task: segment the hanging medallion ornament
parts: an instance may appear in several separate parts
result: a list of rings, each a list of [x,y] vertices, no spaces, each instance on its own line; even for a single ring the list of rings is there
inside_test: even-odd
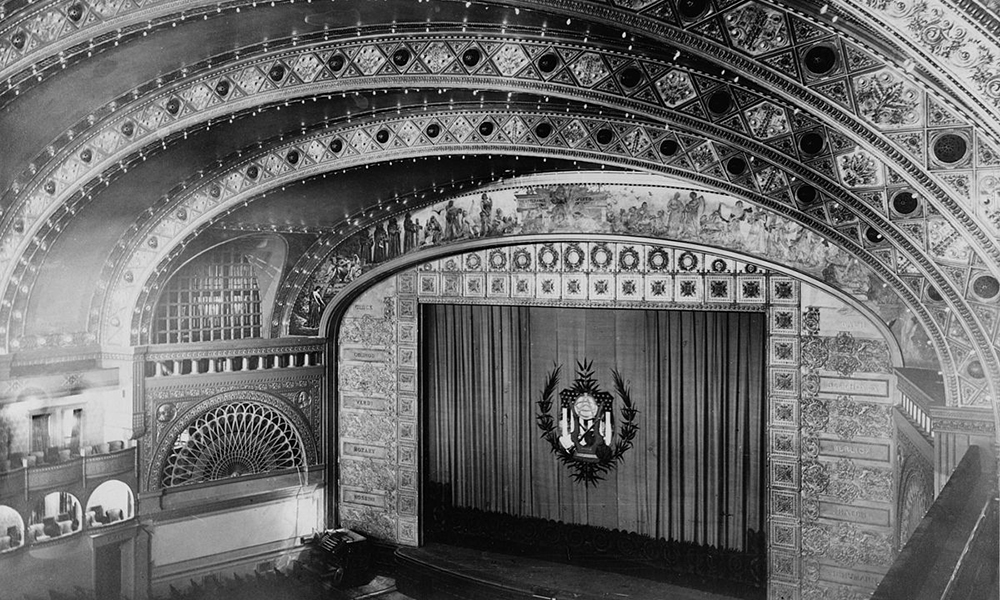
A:
[[[558,423],[551,413],[555,391],[559,381],[561,366],[557,366],[547,375],[545,387],[538,403],[537,425],[560,461],[571,469],[573,480],[594,486],[613,470],[632,446],[638,427],[635,423],[637,412],[630,398],[630,389],[617,370],[612,370],[615,391],[621,402],[621,430],[615,434],[614,396],[600,389],[594,376],[592,361],[578,362],[575,381],[572,386],[559,392]]]

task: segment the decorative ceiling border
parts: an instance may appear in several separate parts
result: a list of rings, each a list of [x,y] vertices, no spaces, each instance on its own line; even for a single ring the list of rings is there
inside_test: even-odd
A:
[[[830,157],[825,140],[837,137],[821,123],[797,112],[798,107],[749,88],[660,62],[643,61],[624,53],[586,51],[585,47],[547,42],[511,42],[497,37],[493,42],[429,37],[421,42],[404,39],[346,44],[340,56],[326,44],[242,61],[159,89],[155,97],[139,96],[119,107],[114,102],[96,128],[84,124],[59,151],[53,146],[8,193],[11,205],[1,221],[0,255],[13,261],[32,243],[39,223],[82,196],[87,188],[129,166],[135,152],[149,151],[195,121],[227,116],[252,104],[249,96],[258,95],[257,100],[282,100],[279,89],[313,94],[322,79],[336,92],[359,87],[344,82],[353,76],[371,75],[368,85],[406,86],[411,75],[416,86],[455,85],[470,87],[489,84],[480,77],[504,79],[507,90],[513,77],[521,78],[528,93],[565,94],[572,87],[583,102],[600,101],[668,120],[670,111],[689,114],[739,135],[760,137],[773,150],[853,187],[911,186],[935,203],[995,259],[984,263],[1000,262],[1000,249],[983,228],[1000,229],[1000,150],[925,91],[904,87],[901,74],[861,61],[854,82],[874,93],[889,89],[914,96],[889,112],[883,105],[870,109],[869,120],[889,131],[899,128],[895,120],[907,118],[906,107],[914,114],[930,114],[927,125],[942,129],[928,132],[926,127],[867,137],[877,152],[858,148],[853,140],[840,138],[837,161]],[[900,151],[899,146],[919,155],[931,144],[959,143],[965,151],[956,165]],[[481,56],[473,67],[462,67],[454,49],[474,42]],[[546,74],[528,58],[548,55],[557,62],[550,73]],[[803,138],[813,132],[820,136],[816,153],[802,150]],[[725,97],[731,108],[713,115],[709,100]],[[423,59],[438,49],[450,55],[438,54],[438,73],[432,72]],[[903,172],[878,166],[882,159],[902,165]],[[866,128],[852,120],[849,129],[864,138]],[[405,64],[398,68],[391,65],[402,50]],[[859,89],[854,105],[868,91]],[[840,81],[839,94],[851,87]],[[882,207],[888,219],[898,216]],[[859,178],[856,165],[867,169]],[[939,172],[929,178],[923,169]],[[994,195],[999,202],[987,209]],[[574,61],[564,67],[558,60]],[[854,145],[855,154],[843,152]],[[630,89],[625,82],[637,81]]]
[[[66,65],[67,61],[109,45],[162,28],[173,27],[187,19],[206,19],[247,8],[258,9],[256,0],[220,2],[177,2],[150,0],[115,2],[111,0],[58,0],[17,6],[7,14],[0,8],[0,79],[6,79],[8,90],[16,89]],[[1000,97],[991,93],[1000,91],[987,83],[991,78],[989,72],[983,77],[984,60],[955,59],[959,56],[992,56],[999,27],[995,8],[971,2],[891,3],[881,0],[866,0],[862,3],[844,0],[844,9],[834,5],[833,11],[820,10],[818,15],[830,18],[830,24],[774,4],[779,11],[803,16],[832,32],[848,36],[845,25],[836,27],[837,20],[864,30],[871,30],[871,22],[854,16],[860,7],[876,24],[893,29],[898,37],[940,59],[938,67],[953,70],[949,79],[961,89],[963,75],[980,86],[977,91],[987,93],[997,103]],[[614,12],[609,12],[606,4],[576,1],[560,3],[562,11],[593,15],[598,9],[602,19],[625,26],[635,13],[672,25],[691,27],[698,24],[703,18],[680,18],[676,7],[672,3],[652,0],[613,0]],[[718,10],[709,9],[704,16],[712,16],[729,8],[736,2],[718,1]],[[519,2],[539,10],[552,9],[552,2]],[[928,24],[942,35],[929,34],[923,26]],[[976,101],[975,93],[966,93],[971,100]]]
[[[184,244],[215,219],[240,206],[262,192],[305,177],[366,162],[439,154],[488,153],[502,150],[501,143],[516,146],[523,153],[594,160],[678,175],[720,188],[776,210],[785,212],[858,255],[864,255],[881,277],[899,289],[930,331],[938,331],[939,326],[914,293],[895,273],[833,227],[816,222],[815,216],[789,211],[788,206],[766,196],[777,180],[788,187],[790,177],[760,160],[757,173],[723,184],[713,171],[706,175],[691,168],[687,151],[704,146],[704,139],[689,138],[690,149],[677,142],[677,135],[652,126],[644,128],[630,122],[529,113],[503,115],[488,111],[463,114],[421,115],[386,122],[347,126],[346,130],[327,131],[281,145],[218,174],[184,194],[182,203],[173,203],[160,214],[169,221],[158,221],[162,234],[153,226],[144,227],[122,245],[132,248],[131,258],[119,262],[119,270],[110,280],[98,327],[104,342],[126,344],[139,339],[143,318],[139,306],[151,306],[159,285],[169,275],[171,256],[178,256]],[[441,139],[446,126],[459,125],[464,143],[433,143],[421,132],[435,122]],[[531,135],[531,127],[544,118],[554,125],[551,143],[541,144]],[[647,141],[641,148],[641,160],[624,150],[622,140],[639,136],[638,128]],[[478,133],[478,125],[488,119],[493,123],[487,140]],[[669,140],[678,156],[663,156],[658,146]],[[948,356],[942,334],[933,335],[940,355]],[[611,129],[608,144],[597,144],[597,131]],[[571,136],[577,143],[570,145],[561,132],[563,128],[584,133]],[[512,139],[501,133],[514,126],[521,134]],[[913,260],[934,270],[931,263],[916,255]],[[359,139],[361,149],[343,141]],[[263,165],[274,165],[265,177]],[[184,222],[169,216],[183,213]],[[413,147],[400,142],[410,136]],[[294,165],[287,159],[290,152],[295,154]],[[166,232],[169,244],[159,240]],[[415,119],[418,126],[404,127]],[[410,132],[400,139],[402,128]],[[910,245],[906,238],[901,238],[902,245]],[[615,151],[625,156],[615,159]],[[669,164],[687,164],[686,168]],[[957,382],[952,391],[957,394]]]
[[[701,98],[696,98],[695,84],[691,81],[696,81],[699,88],[708,87],[703,95],[710,93],[714,94],[724,90],[729,94],[729,90],[741,91],[731,86],[726,87],[720,82],[694,75],[689,75],[684,71],[677,70],[671,71],[664,71],[665,67],[661,65],[657,67],[651,63],[630,62],[619,54],[613,62],[610,58],[601,58],[597,53],[580,51],[580,48],[569,50],[547,43],[533,45],[534,50],[523,51],[524,44],[494,42],[491,50],[485,41],[470,42],[466,40],[466,50],[473,48],[480,52],[479,60],[483,64],[477,66],[476,74],[481,74],[482,69],[497,62],[496,56],[502,54],[506,56],[506,62],[501,62],[514,70],[520,69],[523,74],[529,72],[527,63],[531,63],[527,58],[532,52],[536,56],[540,56],[537,62],[542,63],[541,57],[547,49],[558,48],[554,53],[557,61],[564,56],[562,52],[572,52],[580,60],[561,70],[553,68],[552,77],[557,78],[561,73],[571,80],[575,77],[579,79],[586,77],[590,78],[589,83],[593,86],[600,86],[599,81],[602,79],[620,93],[624,91],[614,80],[611,76],[614,72],[609,65],[617,65],[619,79],[628,79],[630,71],[638,74],[641,83],[635,85],[638,94],[645,90],[654,98],[659,97],[652,93],[652,88],[657,87],[653,82],[655,78],[649,75],[650,71],[659,72],[661,76],[656,83],[667,87],[671,75],[675,74],[684,80],[681,85],[686,100],[692,109],[696,108],[701,111],[700,118],[704,118],[705,108],[702,104],[708,104]],[[389,60],[386,56],[392,56],[396,59],[395,51],[390,54],[389,50],[395,49],[397,53],[400,49],[409,54],[412,50],[412,46],[398,41],[385,43],[392,47],[383,51],[370,42],[361,42],[350,47],[348,51],[351,55],[351,63],[345,62],[340,65],[340,74],[347,74],[351,68],[356,68],[357,57],[365,53],[369,58],[363,63],[368,65],[366,69],[374,74],[383,67],[388,67]],[[778,112],[780,116],[782,127],[791,130],[796,117],[792,111],[793,116],[790,121],[788,114],[789,110],[769,103],[765,100],[761,104],[761,97],[753,95],[740,97],[737,93],[733,93],[738,99],[750,103],[755,103],[751,109],[744,109],[743,113],[732,115],[727,118],[734,123],[729,130],[740,131],[729,136],[745,137],[746,125],[742,124],[753,120],[749,111],[753,110],[771,114],[768,124],[774,123],[774,111]],[[303,82],[291,74],[296,68],[303,69],[303,64],[308,64],[313,77],[317,77],[319,73],[326,72],[318,55],[310,52],[295,54],[294,62],[286,56],[283,62],[275,60],[273,56],[269,56],[265,59],[271,67],[268,72],[268,77],[275,73],[280,73],[280,79],[284,82],[294,79]],[[207,108],[214,101],[221,104],[222,98],[219,90],[224,90],[227,96],[238,96],[234,89],[239,89],[226,77],[221,76],[206,82],[203,78],[196,79],[193,83],[187,84],[185,88],[188,94],[200,90],[199,101],[202,108]],[[845,167],[837,167],[830,165],[832,152],[829,148],[820,153],[828,156],[826,167],[827,171],[835,171],[830,176],[841,179],[845,183],[853,182],[856,187],[870,182],[859,181],[853,165],[857,163],[872,165],[876,170],[882,169],[873,162],[873,158],[861,151],[843,153],[839,156],[845,164],[850,163]],[[143,100],[138,108],[132,111],[143,111],[148,116],[150,110],[154,111],[158,120],[166,117],[171,107],[170,101],[175,101],[174,107],[179,114],[182,108],[189,109],[189,102],[183,103],[179,98],[190,98],[194,96],[185,96],[174,89],[160,95],[159,104],[155,101]],[[127,132],[134,136],[140,136],[137,125],[119,112],[119,117],[103,129],[98,139],[103,139],[116,146],[123,143],[127,144]],[[819,126],[815,131],[805,133],[814,133],[820,137],[820,143],[829,147],[839,143],[839,151],[848,150],[853,147],[851,142],[842,138],[838,139],[836,134]],[[259,67],[247,67],[240,70],[240,67],[226,67],[229,73],[237,72],[241,75],[245,75],[250,72],[259,89],[268,78]],[[58,197],[58,187],[53,180],[49,180],[42,191],[31,198],[39,203],[43,203],[50,190]],[[75,156],[75,168],[80,169],[86,157],[93,161],[94,155],[94,148],[87,146]],[[28,245],[28,252],[39,251],[44,251],[46,245],[45,238],[39,239],[36,235]],[[886,197],[871,196],[869,192],[869,201],[874,197],[874,203],[879,206],[880,212],[893,213],[885,208]],[[447,49],[446,64],[458,64],[457,52]],[[433,44],[438,44],[437,48],[445,49],[447,45],[442,41],[425,41],[425,54]],[[22,255],[22,260],[15,260],[12,255],[10,261],[14,269],[27,266],[28,261],[24,260]],[[952,231],[943,226],[945,231],[940,232],[942,237],[951,239],[949,243],[953,243],[960,238],[951,235]],[[802,117],[805,121],[800,129],[817,128],[816,123]],[[781,151],[765,146],[760,152],[781,155]],[[888,182],[890,176],[881,174],[871,175],[881,182]],[[489,50],[493,57],[491,62],[484,60],[482,50]],[[14,288],[23,287],[20,283],[23,277],[16,274]],[[156,131],[162,145],[167,144],[162,137],[167,131]],[[143,130],[149,137],[153,137],[155,126]],[[14,217],[12,231],[17,232],[19,220]],[[323,57],[330,61],[336,61],[336,55],[332,53]],[[5,303],[14,304],[14,300],[9,293],[5,298]],[[415,56],[408,54],[404,61],[416,62]],[[790,151],[794,156],[796,162],[800,159],[793,147]],[[683,115],[678,115],[674,120],[693,119]],[[584,63],[588,64],[588,68],[580,67],[574,71],[573,67]],[[498,71],[494,67],[494,72],[499,76],[504,75],[504,69]],[[591,95],[584,95],[584,99],[593,99],[594,94],[591,89]],[[205,83],[214,83],[215,92]],[[122,160],[118,162],[122,169],[127,168]],[[534,72],[536,77],[540,67],[536,64]],[[903,186],[905,181],[895,181],[896,185]],[[724,127],[724,123],[713,123],[717,127]],[[44,214],[40,214],[35,222],[39,222]],[[398,68],[392,68],[399,78]],[[880,216],[874,215],[873,220],[878,221]],[[22,231],[23,237],[27,238],[27,231]],[[832,138],[827,144],[825,136]],[[952,251],[951,247],[945,247],[945,251]],[[649,77],[650,81],[646,82],[643,77]],[[511,66],[510,60],[514,60],[515,64]],[[730,114],[738,109],[732,108]],[[141,142],[135,141],[133,147]],[[77,198],[84,199],[77,193]],[[473,42],[476,46],[469,46]],[[22,218],[22,224],[20,228],[24,227]],[[356,72],[361,75],[361,70]],[[513,72],[508,69],[507,73]],[[329,77],[333,75],[328,72]]]

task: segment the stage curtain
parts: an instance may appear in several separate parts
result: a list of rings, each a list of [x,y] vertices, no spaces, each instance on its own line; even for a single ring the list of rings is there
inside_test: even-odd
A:
[[[747,533],[763,527],[765,314],[759,313],[621,310],[452,305],[426,305],[423,311],[423,392],[426,422],[426,464],[429,481],[446,484],[452,505],[630,531],[650,536],[738,550],[747,549]],[[553,364],[563,365],[559,389],[567,388],[576,376],[576,361],[591,360],[603,390],[614,393],[610,369],[617,368],[631,384],[640,429],[633,448],[605,480],[590,488],[572,480],[569,469],[557,460],[536,426],[537,402]],[[616,430],[620,422],[620,401],[616,399]]]

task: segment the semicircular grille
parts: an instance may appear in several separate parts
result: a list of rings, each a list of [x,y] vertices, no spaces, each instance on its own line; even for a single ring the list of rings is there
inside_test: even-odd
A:
[[[291,422],[275,410],[265,405],[251,402],[235,402],[209,411],[198,418],[179,434],[174,443],[174,447],[167,460],[162,476],[162,487],[171,487],[304,466],[302,446],[298,435]]]

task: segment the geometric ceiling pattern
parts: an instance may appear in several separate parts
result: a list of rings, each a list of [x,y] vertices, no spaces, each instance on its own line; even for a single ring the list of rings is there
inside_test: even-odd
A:
[[[914,272],[893,273],[870,255],[878,244],[863,245],[857,235],[845,235],[845,224],[822,213],[800,213],[789,203],[777,200],[792,195],[794,174],[720,142],[651,125],[603,118],[572,117],[543,111],[504,112],[497,109],[427,113],[351,125],[340,124],[245,157],[240,161],[170,198],[148,223],[118,240],[123,252],[103,270],[101,289],[107,289],[107,296],[94,299],[91,328],[103,331],[102,339],[117,345],[147,343],[150,312],[141,313],[134,308],[151,306],[165,275],[174,271],[166,262],[204,227],[262,192],[311,175],[362,164],[431,154],[485,153],[503,151],[505,146],[520,152],[610,162],[669,173],[727,189],[758,204],[804,221],[852,254],[858,255],[909,294],[909,305],[927,323],[933,339],[944,351],[946,331],[925,306],[921,285],[914,290],[901,282],[922,276]],[[318,266],[325,253],[314,251],[314,261],[299,268],[300,280]],[[347,222],[339,239],[345,239],[358,230]],[[903,237],[894,252],[902,253],[909,240]],[[912,249],[913,261],[919,261],[919,249]]]
[[[195,47],[176,50],[189,54],[108,97],[43,145],[0,187],[0,348],[18,351],[31,336],[26,317],[38,300],[34,286],[66,231],[133,167],[185,144],[188,135],[220,123],[283,109],[294,114],[298,102],[348,94],[393,93],[398,99],[397,111],[343,115],[284,129],[282,139],[265,140],[195,172],[178,173],[173,191],[135,200],[145,204],[140,217],[113,237],[102,274],[87,297],[86,333],[125,345],[142,340],[143,313],[191,241],[213,223],[270,190],[327,172],[386,160],[438,155],[458,161],[462,153],[518,152],[599,162],[684,177],[751,200],[807,225],[873,266],[920,316],[947,368],[952,402],[981,403],[1000,385],[996,350],[1000,264],[1000,79],[996,62],[996,18],[988,13],[969,14],[936,2],[843,2],[794,10],[763,1],[633,0],[626,2],[525,2],[514,8],[482,3],[446,2],[406,9],[409,21],[340,22],[328,32],[281,34],[265,42],[241,43],[219,55],[198,57]],[[169,35],[201,21],[255,8],[257,2],[183,3],[129,1],[65,0],[9,6],[0,23],[0,106],[16,106],[59,79],[60,73],[148,35]],[[496,90],[530,99],[531,106],[456,105],[453,110],[420,106],[405,91],[435,89]],[[326,257],[315,245],[297,271],[299,282]],[[278,1],[274,14],[327,13]],[[372,222],[356,216],[343,222],[344,237]],[[976,363],[987,376],[970,379],[966,365]],[[858,38],[859,23],[883,36]],[[517,15],[542,28],[517,29]],[[563,101],[558,113],[547,106],[549,97]]]

